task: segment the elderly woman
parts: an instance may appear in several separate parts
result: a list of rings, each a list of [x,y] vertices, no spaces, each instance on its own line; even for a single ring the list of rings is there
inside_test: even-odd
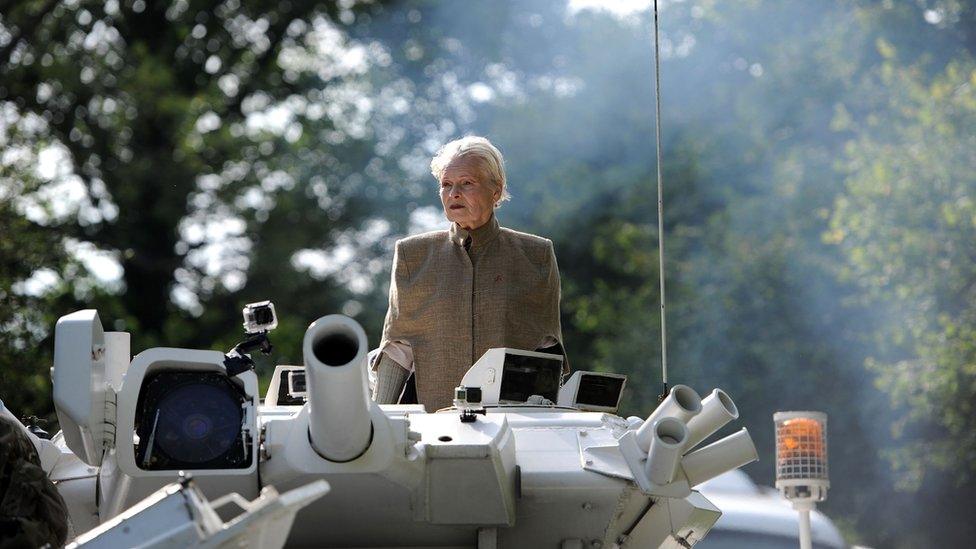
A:
[[[428,232],[396,242],[389,300],[379,357],[374,366],[377,370],[376,402],[397,403],[410,372],[414,374],[418,401],[431,411],[451,405],[454,390],[465,372],[486,351],[494,346],[562,353],[559,313],[560,279],[551,240],[500,227],[493,211],[509,198],[502,154],[485,137],[467,137],[445,144],[431,161],[431,172],[438,182],[444,214],[451,223],[449,230]]]

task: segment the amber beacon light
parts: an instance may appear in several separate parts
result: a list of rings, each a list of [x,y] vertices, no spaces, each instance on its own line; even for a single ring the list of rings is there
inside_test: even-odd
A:
[[[799,513],[799,537],[801,549],[810,549],[812,545],[810,521],[810,511],[814,509],[817,502],[824,501],[829,487],[827,448],[827,417],[825,413],[809,411],[787,411],[774,413],[776,452],[776,486],[791,503]]]

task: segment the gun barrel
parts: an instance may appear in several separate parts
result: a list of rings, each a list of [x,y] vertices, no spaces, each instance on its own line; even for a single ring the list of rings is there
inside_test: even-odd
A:
[[[702,400],[698,393],[688,386],[682,385],[675,385],[664,400],[650,415],[638,430],[636,436],[639,447],[645,452],[649,451],[651,443],[655,437],[654,428],[655,421],[667,417],[672,417],[685,424],[702,410]]]
[[[702,400],[702,409],[700,413],[690,419],[687,423],[689,436],[685,449],[690,450],[719,429],[731,421],[737,419],[739,415],[737,408],[731,398],[722,389],[714,389],[710,395]]]
[[[362,455],[370,446],[372,430],[366,368],[368,346],[364,330],[356,321],[343,315],[328,315],[316,320],[307,329],[303,343],[303,351],[307,382],[309,415],[309,438],[314,449],[324,458],[336,462],[351,461]]]
[[[654,483],[662,486],[672,482],[680,462],[682,449],[685,444],[688,434],[685,424],[673,417],[664,417],[655,421],[652,441],[651,441],[645,468],[648,478]]]
[[[759,456],[746,428],[686,455],[681,461],[681,465],[687,477],[689,486],[693,487],[726,472],[757,460]]]

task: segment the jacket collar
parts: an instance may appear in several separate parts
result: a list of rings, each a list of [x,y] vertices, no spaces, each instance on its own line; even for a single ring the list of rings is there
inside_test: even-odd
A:
[[[478,249],[483,247],[495,239],[500,231],[500,227],[496,218],[492,212],[490,219],[483,225],[475,229],[471,230],[464,229],[455,223],[452,223],[449,231],[451,241],[456,245],[464,247],[465,241],[470,237],[472,250]]]

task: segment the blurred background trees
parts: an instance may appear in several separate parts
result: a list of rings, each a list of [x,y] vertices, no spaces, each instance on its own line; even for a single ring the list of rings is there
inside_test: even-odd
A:
[[[265,377],[274,363],[297,363],[303,328],[317,316],[337,310],[358,318],[376,342],[385,309],[392,241],[405,234],[443,226],[426,163],[441,142],[466,133],[487,135],[505,152],[514,199],[498,212],[503,225],[552,237],[563,275],[563,330],[574,367],[628,373],[627,414],[644,415],[660,392],[651,20],[646,4],[598,9],[583,1],[371,2],[55,1],[0,2],[0,353],[0,399],[20,413],[52,416],[48,377],[55,319],[77,308],[97,307],[106,328],[133,332],[133,352],[158,344],[227,349],[239,338],[239,309],[246,302],[273,298],[281,317],[274,356],[260,363]],[[746,470],[766,484],[772,481],[772,411],[815,408],[829,413],[833,488],[825,508],[853,541],[884,547],[963,546],[973,535],[971,494],[976,482],[976,312],[973,306],[976,283],[976,3],[959,0],[720,3],[702,0],[663,3],[662,26],[666,228],[671,380],[705,391],[720,385],[733,395],[764,459]]]

